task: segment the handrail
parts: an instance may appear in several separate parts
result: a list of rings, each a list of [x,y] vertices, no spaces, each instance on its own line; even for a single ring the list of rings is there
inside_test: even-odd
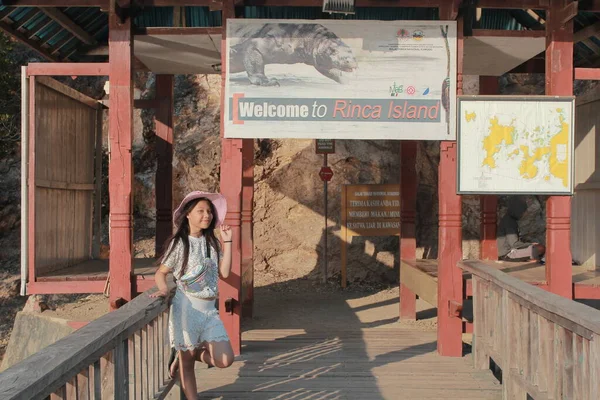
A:
[[[460,263],[460,268],[488,281],[492,282],[521,299],[521,304],[525,306],[529,305],[540,309],[544,313],[546,318],[568,329],[572,328],[574,324],[582,327],[586,330],[594,333],[600,335],[600,312],[590,307],[585,305],[554,294],[525,282],[487,265],[483,262],[478,260],[465,260]]]
[[[473,360],[475,368],[488,369],[494,364],[501,369],[503,389],[503,399],[523,398],[548,399],[568,398],[586,400],[600,399],[600,311],[533,286],[488,265],[483,261],[460,261],[459,267],[472,274],[473,296]]]
[[[44,399],[51,394],[72,391],[79,393],[85,392],[101,394],[107,390],[112,391],[115,399],[128,398],[129,390],[154,391],[150,397],[160,397],[159,393],[173,384],[167,377],[165,367],[169,351],[166,337],[168,314],[168,302],[161,298],[151,298],[147,295],[157,290],[155,287],[138,296],[124,306],[97,319],[6,370],[0,374],[0,398],[4,400],[17,400]],[[145,382],[133,382],[144,377],[136,377],[136,371],[143,363],[152,368],[153,377],[144,372]],[[106,372],[112,372],[113,380],[106,376]],[[175,287],[170,282],[170,291]]]

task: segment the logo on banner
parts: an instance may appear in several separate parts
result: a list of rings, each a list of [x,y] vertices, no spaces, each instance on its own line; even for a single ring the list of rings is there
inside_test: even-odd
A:
[[[419,30],[415,30],[412,35],[412,37],[415,41],[419,41],[423,39],[424,37],[425,36],[423,31]]]
[[[403,41],[410,39],[412,36],[412,34],[406,29],[399,29],[397,32],[397,38]]]

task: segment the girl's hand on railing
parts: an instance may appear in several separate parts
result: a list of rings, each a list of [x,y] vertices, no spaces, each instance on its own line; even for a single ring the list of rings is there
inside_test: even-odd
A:
[[[166,299],[168,299],[169,295],[169,293],[168,291],[164,291],[158,290],[151,294],[149,294],[149,297],[153,298],[162,297]]]

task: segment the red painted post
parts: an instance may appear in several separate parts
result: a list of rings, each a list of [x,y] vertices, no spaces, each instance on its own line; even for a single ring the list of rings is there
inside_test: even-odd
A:
[[[174,104],[173,91],[174,87],[173,82],[173,75],[156,75],[156,99],[162,100],[161,105],[156,109],[155,116],[157,144],[156,142],[157,165],[155,190],[156,196],[156,220],[155,253],[157,256],[162,253],[164,244],[168,238],[172,233],[172,173],[173,143],[173,110]]]
[[[572,283],[572,260],[570,242],[571,197],[566,196],[552,196],[547,200],[546,265],[546,278],[550,291],[563,297],[572,298],[573,294]],[[546,95],[552,95],[569,96],[573,94],[573,24],[572,20],[563,24],[564,8],[568,2],[564,0],[550,0],[551,7],[547,12],[547,20],[546,24],[547,34],[546,65]]]
[[[133,104],[133,69],[132,65],[133,57],[133,44],[130,18],[122,23],[115,12],[115,2],[111,1],[109,16],[109,79],[110,85],[109,132],[110,155],[109,159],[110,243],[109,268],[110,290],[110,304],[113,309],[123,300],[128,301],[132,299],[132,186],[133,170],[131,148],[132,150]]]
[[[241,280],[241,288],[242,316],[251,318],[253,314],[253,291],[254,287],[253,260],[253,205],[254,183],[254,143],[252,139],[244,139],[242,147],[242,165],[243,169],[242,174],[242,201],[241,224],[242,249]]]
[[[462,273],[457,264],[462,258],[462,204],[461,197],[457,193],[456,181],[457,175],[457,150],[456,141],[441,141],[440,146],[440,159],[438,177],[439,210],[438,269],[438,314],[437,347],[439,355],[462,357],[462,321],[460,317],[452,314],[451,310],[460,308],[463,298],[463,282]],[[462,94],[463,33],[462,29],[463,21],[459,17],[457,25],[457,94]]]
[[[417,141],[402,141],[401,146],[401,226],[400,249],[400,256],[401,260],[416,260],[416,255],[415,219],[416,211],[417,178],[416,171]],[[411,290],[400,282],[400,320],[416,320],[416,294]]]
[[[456,154],[457,150],[455,141],[445,141],[440,144],[439,184],[439,239],[438,272],[438,354],[445,356],[462,356],[462,323],[461,318],[450,315],[451,302],[462,304],[463,295],[462,290],[463,284],[462,273],[456,264],[462,259],[462,210],[461,197],[456,194]]]
[[[497,239],[497,207],[498,199],[496,195],[480,195],[480,202],[481,227],[480,234],[480,258],[483,260],[498,260]],[[493,95],[499,93],[499,86],[498,77],[490,76],[479,76],[479,84],[480,88],[479,93],[483,95]]]
[[[220,316],[229,335],[234,354],[239,355],[241,351],[241,274],[242,253],[241,242],[242,237],[241,230],[242,208],[242,182],[243,160],[242,153],[243,139],[224,139],[224,121],[226,117],[221,112],[221,141],[222,149],[220,183],[221,193],[227,198],[228,208],[225,223],[232,227],[232,266],[230,276],[225,279],[221,279],[219,283],[219,306]],[[221,107],[223,111],[225,99],[224,95],[225,91],[226,69],[225,55],[227,51],[226,44],[226,28],[227,18],[234,18],[234,6],[232,0],[225,0],[223,4],[223,33],[221,45],[222,49],[222,76]],[[233,306],[231,311],[227,312],[225,302],[231,299]]]

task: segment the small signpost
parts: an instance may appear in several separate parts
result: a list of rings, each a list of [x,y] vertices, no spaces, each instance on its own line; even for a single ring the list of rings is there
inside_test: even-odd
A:
[[[335,140],[333,139],[317,139],[316,142],[316,154],[331,154],[335,153]]]
[[[327,164],[327,155],[335,153],[335,140],[331,139],[317,139],[315,142],[315,146],[316,154],[323,154],[323,165],[319,172],[319,176],[324,184],[324,212],[325,220],[324,247],[322,274],[322,280],[325,284],[327,280],[327,229],[328,215],[327,211],[328,207],[327,192],[327,183],[333,178],[333,171]]]

